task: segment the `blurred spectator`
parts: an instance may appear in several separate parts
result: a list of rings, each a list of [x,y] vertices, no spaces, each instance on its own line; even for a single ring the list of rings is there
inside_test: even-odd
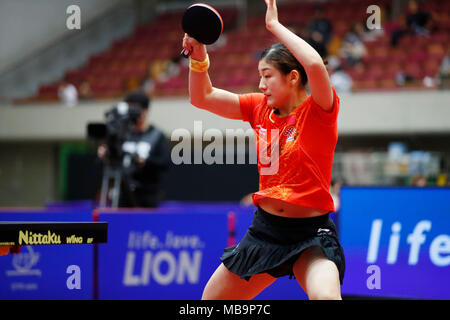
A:
[[[77,90],[75,86],[65,81],[63,81],[60,86],[58,90],[58,96],[60,100],[63,104],[67,106],[72,107],[78,104],[78,94]]]
[[[316,6],[314,17],[307,27],[308,37],[307,42],[324,58],[328,55],[327,47],[332,37],[332,25],[330,21],[325,17],[322,6]]]
[[[414,77],[407,73],[403,71],[399,72],[396,75],[395,81],[398,86],[404,86],[412,83],[416,80]]]
[[[427,178],[425,176],[421,175],[413,175],[411,179],[411,186],[419,187],[423,187],[427,186]]]
[[[406,23],[406,19],[404,15],[401,15],[395,20],[390,21],[385,23],[385,29],[388,34],[390,34],[390,42],[391,46],[396,47],[398,44],[400,39],[403,35],[407,34],[408,31]]]
[[[347,65],[351,67],[361,62],[361,60],[367,53],[366,47],[363,42],[365,32],[364,27],[362,23],[357,23],[352,26],[350,31],[344,36],[341,47],[339,51],[340,56],[345,59]]]
[[[181,56],[177,55],[166,61],[165,69],[163,71],[162,77],[163,81],[167,80],[178,75],[180,71],[180,64]]]
[[[126,82],[126,88],[127,92],[129,92],[134,91],[139,89],[140,83],[139,79],[136,77],[130,77]]]
[[[450,56],[449,54],[450,50],[450,46],[447,50],[447,53],[445,57],[444,57],[439,70],[439,76],[440,88],[443,89],[449,89],[450,87]]]
[[[403,36],[407,34],[422,35],[428,35],[432,28],[432,17],[430,13],[421,10],[416,0],[410,0],[406,9],[405,13],[399,16],[396,21],[386,22],[385,27],[386,31],[391,34],[391,45],[395,47],[398,45],[399,41]]]
[[[406,19],[407,24],[410,30],[414,33],[420,35],[428,35],[431,30],[431,17],[430,13],[421,10],[416,0],[410,0],[408,3],[408,7]]]
[[[83,81],[80,86],[79,89],[79,96],[80,100],[91,100],[93,97],[92,91],[90,85],[88,81]]]
[[[154,80],[151,74],[143,81],[142,88],[141,88],[143,92],[149,96],[153,96],[155,92],[156,85],[155,84],[155,78]]]
[[[338,94],[347,93],[351,92],[353,83],[352,78],[342,69],[338,57],[331,56],[328,60],[328,66],[330,74],[330,78],[331,84],[335,89]]]
[[[146,94],[149,96],[153,96],[155,93],[156,83],[161,76],[163,72],[164,66],[164,61],[162,60],[156,60],[150,64],[147,77],[146,78],[143,82],[141,86],[141,90]]]
[[[152,79],[156,80],[155,81],[159,80],[167,66],[168,61],[167,60],[163,60],[159,59],[152,62],[149,68],[149,73]]]
[[[307,41],[319,54],[322,58],[326,58],[328,54],[326,45],[325,44],[323,40],[323,36],[318,32],[314,32],[308,37]]]
[[[320,33],[323,39],[323,43],[327,46],[330,41],[332,36],[332,25],[330,21],[325,17],[323,8],[321,6],[317,6],[315,10],[315,12],[314,16],[312,20],[308,25],[307,27],[309,35],[315,32],[316,32]]]

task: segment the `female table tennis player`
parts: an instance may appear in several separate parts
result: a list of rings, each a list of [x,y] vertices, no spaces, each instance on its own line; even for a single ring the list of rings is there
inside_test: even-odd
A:
[[[329,190],[334,152],[337,141],[337,117],[339,109],[339,99],[331,85],[326,68],[321,57],[310,45],[290,31],[279,22],[275,0],[265,0],[267,7],[265,22],[267,30],[274,34],[281,42],[268,48],[262,53],[258,68],[260,76],[259,90],[263,93],[236,94],[213,87],[208,74],[209,60],[205,46],[186,34],[183,40],[183,48],[191,51],[189,81],[190,100],[193,105],[227,118],[248,121],[255,130],[258,149],[262,146],[269,130],[279,130],[279,139],[268,143],[279,146],[278,171],[268,175],[261,175],[263,165],[259,159],[258,165],[260,176],[259,191],[252,195],[253,203],[257,206],[252,223],[243,239],[237,246],[226,248],[221,259],[222,263],[213,274],[205,287],[202,299],[252,299],[279,277],[293,275],[310,299],[341,299],[340,291],[345,267],[344,254],[337,237],[335,226],[329,216],[329,212],[334,211],[334,205]],[[307,94],[305,87],[308,80],[311,95]]]

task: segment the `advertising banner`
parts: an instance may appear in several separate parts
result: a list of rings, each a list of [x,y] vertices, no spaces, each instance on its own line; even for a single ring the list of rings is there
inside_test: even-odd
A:
[[[340,236],[346,259],[346,271],[342,293],[348,295],[402,298],[450,299],[450,188],[444,188],[344,187],[341,192]]]
[[[140,299],[173,300],[184,299],[199,300],[209,278],[219,265],[221,256],[229,235],[227,226],[228,218],[226,212],[214,214],[181,208],[177,213],[175,207],[168,212],[149,211],[145,212],[120,210],[114,211],[102,211],[98,212],[99,221],[107,221],[109,225],[108,243],[98,245],[98,261],[99,299]]]
[[[28,245],[22,246],[20,253],[12,255],[11,254],[0,256],[0,299],[28,299],[56,299],[60,300],[75,299],[93,299],[93,245],[87,244],[68,245],[56,244],[52,245]],[[92,221],[92,210],[42,210],[24,209],[20,210],[2,209],[0,213],[0,221],[56,221],[61,222]]]

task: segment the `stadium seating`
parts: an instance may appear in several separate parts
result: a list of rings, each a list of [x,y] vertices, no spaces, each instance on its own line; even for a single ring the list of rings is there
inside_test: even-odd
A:
[[[159,15],[152,23],[137,26],[134,33],[130,36],[115,42],[107,51],[91,57],[85,65],[75,70],[69,70],[63,78],[78,87],[84,82],[89,82],[94,99],[115,98],[122,96],[130,87],[130,82],[141,84],[150,77],[152,64],[156,61],[172,61],[179,64],[179,71],[156,80],[154,96],[188,96],[188,70],[187,65],[179,62],[182,32],[180,25],[182,12],[170,12]],[[429,36],[407,34],[401,37],[397,46],[392,48],[390,41],[390,34],[382,34],[375,39],[364,42],[368,54],[362,59],[361,64],[354,66],[343,65],[343,69],[351,76],[354,82],[353,90],[393,90],[401,87],[397,80],[399,75],[407,76],[417,88],[423,87],[422,81],[423,77],[434,77],[438,73],[440,64],[448,50],[450,23],[448,13],[450,9],[450,1],[430,0],[424,5],[424,9],[432,12],[435,26]],[[226,8],[221,11],[225,24],[224,44],[210,48],[211,63],[210,74],[214,85],[222,88],[241,92],[245,90],[257,90],[259,78],[257,71],[257,63],[261,50],[277,40],[265,28],[263,15],[249,17],[245,25],[237,27],[238,9]],[[372,2],[364,0],[343,0],[328,2],[325,7],[325,15],[333,23],[333,45],[339,45],[346,34],[356,22],[364,22],[368,15],[365,10]],[[291,1],[279,4],[280,20],[294,30],[303,30],[314,14],[315,3]],[[44,101],[57,99],[58,83],[41,87],[35,100]],[[391,0],[383,0],[376,3],[383,8],[390,4]]]

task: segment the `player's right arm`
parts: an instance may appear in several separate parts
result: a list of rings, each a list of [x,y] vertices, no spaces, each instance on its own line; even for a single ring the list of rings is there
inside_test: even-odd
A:
[[[241,120],[243,119],[240,108],[240,104],[238,95],[225,90],[213,87],[207,71],[205,72],[197,72],[190,69],[189,76],[189,94],[191,104],[201,109],[206,110],[223,117],[233,119]],[[206,46],[198,42],[194,39],[185,34],[183,41],[183,48],[191,51],[191,59],[199,61],[204,61],[207,55]]]

